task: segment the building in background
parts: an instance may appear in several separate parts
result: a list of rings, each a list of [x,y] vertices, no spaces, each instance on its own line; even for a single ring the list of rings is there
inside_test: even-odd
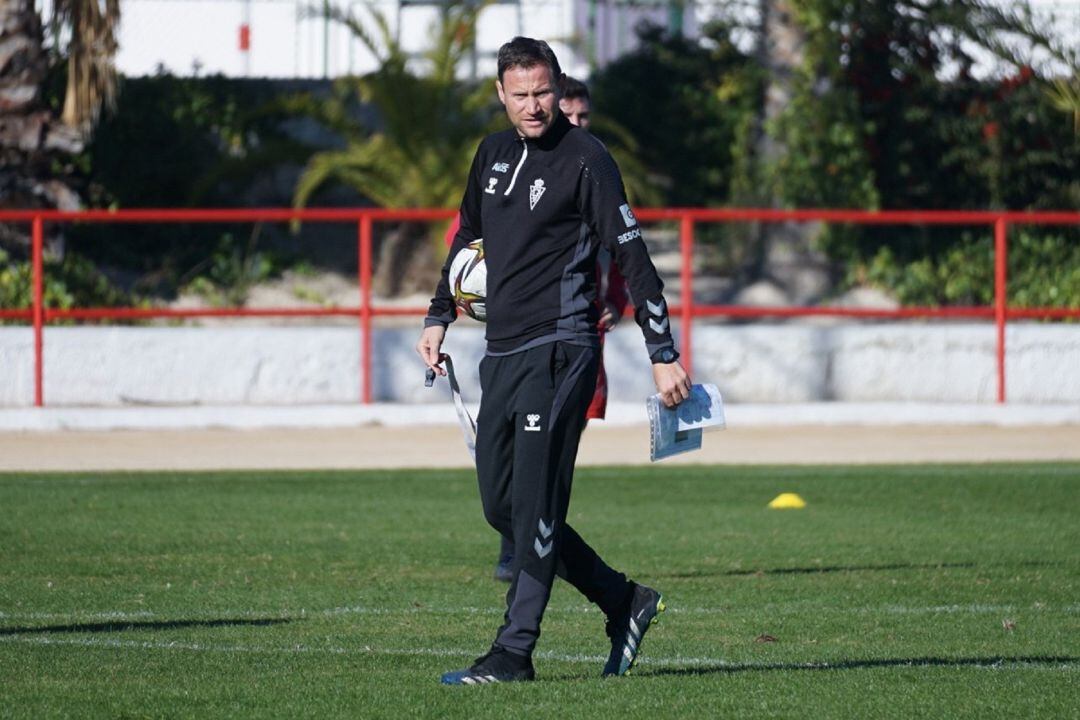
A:
[[[328,78],[368,72],[376,67],[375,58],[342,25],[325,20],[319,13],[328,0],[121,0],[122,12],[118,66],[123,76],[143,76],[165,71],[178,75],[219,74],[232,77],[287,78]],[[519,33],[549,41],[567,73],[580,77],[637,47],[635,27],[644,20],[694,38],[704,22],[720,16],[753,26],[756,6],[755,0],[496,0],[481,13],[475,55],[461,71],[462,76],[491,77],[495,69],[494,55],[501,43]],[[406,49],[419,54],[424,48],[442,0],[340,0],[336,5],[364,18],[370,5],[385,15]],[[1054,13],[1060,33],[1080,44],[1080,0],[1031,0],[1036,12]],[[53,0],[37,0],[48,16]]]
[[[232,77],[287,78],[329,78],[372,71],[377,65],[374,57],[343,25],[323,19],[321,0],[123,0],[118,67],[125,76],[142,76],[164,71],[179,75],[220,74]],[[481,13],[474,60],[460,70],[463,76],[489,77],[494,74],[496,52],[501,44],[517,33],[542,38],[551,43],[568,73],[587,76],[590,67],[602,64],[636,47],[635,25],[643,20],[671,26],[691,35],[696,31],[694,12],[682,13],[682,2],[671,6],[667,0],[635,0],[631,3],[605,0],[496,0]],[[440,0],[375,0],[371,3],[345,0],[336,5],[366,19],[369,4],[386,16],[406,49],[420,54],[438,14]],[[41,0],[47,13],[52,0]]]

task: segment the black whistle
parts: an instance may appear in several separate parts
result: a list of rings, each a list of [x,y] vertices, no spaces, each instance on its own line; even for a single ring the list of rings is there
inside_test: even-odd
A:
[[[426,371],[425,378],[425,387],[432,387],[436,378],[436,374],[435,370],[429,367]]]

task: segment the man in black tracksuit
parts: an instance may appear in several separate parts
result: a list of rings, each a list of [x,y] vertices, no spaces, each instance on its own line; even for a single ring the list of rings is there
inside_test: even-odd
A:
[[[574,127],[558,110],[559,63],[546,42],[517,37],[499,50],[497,88],[514,128],[486,137],[476,152],[460,211],[461,225],[451,248],[417,348],[427,365],[442,374],[440,351],[447,327],[457,314],[447,275],[454,255],[472,240],[483,237],[487,271],[487,353],[480,366],[482,396],[477,425],[477,470],[485,518],[515,545],[514,566],[505,617],[491,650],[467,669],[443,675],[444,684],[473,684],[534,678],[531,657],[556,573],[604,610],[613,647],[603,675],[624,675],[636,659],[642,635],[664,607],[660,594],[611,569],[565,521],[578,443],[595,385],[599,352],[595,262],[599,241],[613,253],[635,300],[635,317],[644,334],[657,388],[669,407],[687,398],[691,382],[677,360],[662,284],[649,257],[636,220],[627,203],[619,171],[603,145],[583,129]]]

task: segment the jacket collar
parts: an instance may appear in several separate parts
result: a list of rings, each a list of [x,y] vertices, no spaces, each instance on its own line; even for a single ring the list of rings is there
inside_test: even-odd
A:
[[[545,151],[550,150],[557,146],[562,139],[574,126],[560,110],[558,115],[546,133],[538,138],[526,138],[525,142],[532,147]]]

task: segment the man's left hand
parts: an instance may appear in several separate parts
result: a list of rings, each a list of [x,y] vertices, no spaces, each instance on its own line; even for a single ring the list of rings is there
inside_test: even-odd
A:
[[[668,363],[654,363],[652,366],[655,383],[662,400],[666,407],[673,408],[690,396],[692,382],[685,370],[678,361]]]

